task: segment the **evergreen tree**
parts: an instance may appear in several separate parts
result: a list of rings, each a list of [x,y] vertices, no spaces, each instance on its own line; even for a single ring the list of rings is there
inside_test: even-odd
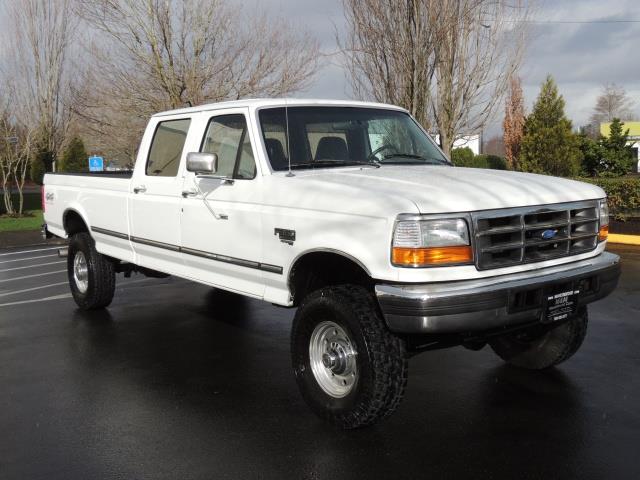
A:
[[[604,156],[604,149],[601,143],[601,140],[594,140],[588,133],[583,131],[580,134],[578,138],[581,152],[583,157],[582,162],[581,175],[586,176],[597,176],[602,168],[602,160]]]
[[[73,172],[86,171],[88,167],[88,157],[82,140],[78,137],[73,137],[67,146],[61,158],[58,170],[65,172]]]
[[[45,148],[39,147],[31,159],[30,166],[30,179],[35,183],[41,185],[43,184],[43,178],[46,172],[50,172],[53,161],[53,153],[49,150]]]
[[[630,172],[632,168],[633,160],[633,154],[630,146],[627,145],[629,130],[623,131],[623,124],[618,118],[614,118],[610,126],[610,132],[608,137],[602,139],[601,144],[604,150],[602,162],[602,167],[600,170],[600,175],[620,176]]]
[[[520,168],[524,171],[562,176],[573,176],[579,172],[582,157],[577,136],[572,131],[571,121],[565,116],[564,109],[565,103],[563,97],[559,95],[557,86],[552,77],[548,76],[542,86],[532,112],[526,119],[520,155]]]

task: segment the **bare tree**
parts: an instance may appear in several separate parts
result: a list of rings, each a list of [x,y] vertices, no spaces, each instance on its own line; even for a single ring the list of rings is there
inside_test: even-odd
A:
[[[12,188],[12,172],[14,168],[15,159],[17,156],[17,149],[13,147],[17,139],[14,133],[9,116],[5,110],[0,113],[0,176],[4,208],[7,215],[14,215],[15,213],[11,192]]]
[[[608,83],[602,86],[601,94],[597,98],[595,107],[590,119],[591,124],[597,127],[597,131],[599,131],[599,124],[605,122],[612,122],[615,117],[621,120],[633,120],[635,116],[633,111],[635,103],[632,99],[628,97],[624,88],[613,83]]]
[[[354,93],[361,98],[369,98],[403,106],[427,129],[431,128],[429,89],[435,72],[435,58],[437,45],[443,36],[443,29],[433,27],[440,17],[439,1],[431,0],[388,1],[383,0],[343,0],[348,35],[344,41],[337,39],[346,57],[346,65]]]
[[[529,6],[517,0],[512,1],[496,0],[343,0],[348,29],[347,40],[342,44],[354,91],[364,97],[372,97],[379,101],[399,104],[411,111],[424,126],[438,132],[443,151],[450,152],[454,142],[462,134],[481,131],[494,114],[504,95],[510,77],[520,65],[525,42],[524,21],[529,15]]]
[[[23,212],[24,201],[23,190],[34,143],[33,131],[26,125],[20,123],[17,117],[10,110],[9,97],[5,97],[7,101],[0,108],[0,178],[3,194],[3,203],[7,214],[21,216]],[[18,205],[16,206],[12,197],[12,191],[15,186],[18,194]]]
[[[4,5],[4,12],[8,20],[4,34],[5,55],[6,61],[3,70],[5,83],[9,86],[10,93],[14,100],[15,113],[22,123],[36,136],[38,149],[46,153],[45,158],[49,159],[44,170],[50,170],[58,155],[70,118],[70,111],[66,102],[68,95],[71,75],[67,69],[70,45],[77,23],[70,14],[71,0],[15,0]]]
[[[200,104],[204,102],[265,95],[270,96],[287,94],[305,87],[317,69],[318,46],[307,34],[296,32],[281,20],[271,18],[260,12],[249,12],[223,0],[184,0],[180,1],[158,0],[78,0],[80,15],[99,32],[90,48],[95,64],[89,69],[83,87],[76,91],[80,103],[77,112],[103,143],[117,146],[122,157],[131,158],[135,152],[135,139],[140,133],[148,116],[158,111]]]
[[[518,162],[522,139],[524,134],[525,114],[524,97],[519,76],[513,76],[510,81],[508,96],[505,103],[505,116],[503,124],[503,133],[505,156],[510,168],[516,171],[519,167]]]

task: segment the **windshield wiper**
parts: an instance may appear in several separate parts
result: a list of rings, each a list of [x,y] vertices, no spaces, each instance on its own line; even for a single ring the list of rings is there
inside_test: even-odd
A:
[[[370,161],[356,161],[350,160],[346,161],[340,160],[323,159],[318,161],[298,163],[291,163],[291,169],[304,168],[313,168],[351,166],[363,165],[372,166],[376,168],[380,168],[380,164],[378,162]]]
[[[392,154],[388,154],[384,156],[381,162],[382,164],[386,160],[394,158],[398,158],[410,160],[415,160],[413,161],[390,162],[388,163],[401,164],[399,163],[415,164],[442,165],[447,163],[436,158],[430,157],[426,157],[414,154],[404,153],[394,153]]]

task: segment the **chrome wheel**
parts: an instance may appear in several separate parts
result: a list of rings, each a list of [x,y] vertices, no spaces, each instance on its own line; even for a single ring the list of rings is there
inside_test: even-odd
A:
[[[356,363],[357,353],[353,343],[343,328],[331,321],[323,321],[316,326],[310,338],[309,350],[310,364],[315,379],[324,392],[335,398],[341,398],[349,394],[357,381],[357,367]]]
[[[74,281],[78,290],[82,293],[86,292],[88,288],[88,268],[86,258],[82,251],[77,251],[74,257],[73,266],[73,275]]]

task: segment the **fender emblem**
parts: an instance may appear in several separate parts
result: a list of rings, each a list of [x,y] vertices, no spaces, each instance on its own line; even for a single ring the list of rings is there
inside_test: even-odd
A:
[[[291,245],[295,242],[296,238],[296,234],[295,230],[291,230],[278,228],[274,228],[274,235],[278,236],[281,242]]]

